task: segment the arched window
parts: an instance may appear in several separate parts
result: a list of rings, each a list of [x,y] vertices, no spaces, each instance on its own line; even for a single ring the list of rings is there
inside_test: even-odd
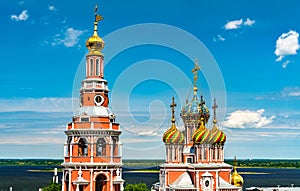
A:
[[[207,148],[205,146],[203,149],[203,160],[207,160]]]
[[[80,139],[78,142],[78,156],[87,156],[88,154],[88,146],[85,139],[81,138]]]
[[[118,137],[112,137],[113,143],[113,156],[117,156],[118,155],[117,150],[117,145]]]
[[[96,59],[96,76],[99,76],[100,74],[100,66],[99,59]]]
[[[72,137],[68,137],[67,141],[66,152],[66,156],[70,156],[70,154],[71,144],[70,146],[72,139]]]
[[[65,177],[65,179],[66,191],[69,191],[69,173],[67,173]]]
[[[96,155],[99,156],[104,156],[106,153],[106,142],[104,138],[100,138],[99,140],[98,138],[97,144],[97,148],[96,152],[97,151]]]
[[[93,59],[90,59],[90,68],[89,66],[90,72],[90,76],[94,75],[93,74],[94,67],[92,66],[94,66]]]
[[[106,178],[103,174],[101,174],[97,176],[96,179],[96,186],[95,191],[101,191],[106,190],[106,181],[107,183]]]

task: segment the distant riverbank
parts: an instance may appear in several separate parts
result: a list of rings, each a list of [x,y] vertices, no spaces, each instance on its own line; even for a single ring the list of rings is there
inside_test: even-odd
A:
[[[251,168],[300,168],[300,159],[251,159],[240,159],[238,162],[238,167],[246,168],[250,167]],[[54,159],[0,159],[0,166],[60,166],[63,161],[64,160]],[[160,159],[156,160],[134,159],[126,160],[127,159],[123,160],[124,166],[135,168],[133,167],[146,167],[144,168],[158,166],[163,163],[164,163],[164,160]],[[233,160],[231,159],[229,159],[224,161],[227,163],[233,165]]]

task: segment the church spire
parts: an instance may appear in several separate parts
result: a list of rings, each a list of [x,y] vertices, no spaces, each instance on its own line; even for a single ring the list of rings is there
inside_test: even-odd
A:
[[[91,55],[102,55],[102,52],[101,52],[104,47],[104,42],[102,38],[98,36],[98,22],[104,19],[103,18],[100,14],[97,13],[98,9],[98,7],[96,4],[94,11],[95,17],[94,26],[94,30],[93,34],[86,42],[86,47],[88,48],[89,52],[88,54]]]

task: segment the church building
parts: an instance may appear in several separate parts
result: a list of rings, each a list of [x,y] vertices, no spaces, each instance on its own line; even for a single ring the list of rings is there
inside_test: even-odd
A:
[[[153,185],[153,189],[159,191],[177,191],[181,190],[190,191],[194,190],[201,191],[242,191],[243,180],[234,167],[234,172],[231,176],[232,167],[231,165],[224,163],[224,146],[226,139],[225,133],[218,128],[216,115],[217,107],[216,100],[214,100],[213,111],[213,126],[210,130],[207,126],[210,117],[210,113],[201,94],[200,101],[197,95],[197,85],[198,71],[200,68],[195,61],[195,66],[192,71],[194,75],[194,93],[193,98],[182,107],[180,115],[184,123],[184,130],[182,131],[177,128],[175,124],[175,109],[176,105],[173,97],[172,102],[170,106],[172,111],[171,126],[163,135],[163,140],[166,150],[166,162],[160,166],[159,182]]]
[[[104,56],[102,52],[104,46],[104,42],[98,35],[98,22],[103,19],[97,12],[97,6],[95,12],[94,31],[92,36],[86,40],[86,45],[88,52],[86,56],[85,77],[82,82],[80,90],[79,107],[79,112],[73,115],[71,122],[67,124],[65,132],[66,136],[66,141],[64,145],[64,154],[62,186],[62,191],[123,191],[124,180],[122,178],[122,145],[119,139],[121,133],[120,126],[116,121],[116,117],[109,108],[108,83],[104,77]],[[154,185],[153,189],[159,191],[176,191],[183,190],[187,191],[191,190],[204,191],[240,191],[242,188],[243,180],[236,170],[231,174],[232,166],[228,164],[224,163],[224,147],[226,139],[225,133],[218,128],[216,115],[217,109],[216,99],[214,100],[213,111],[213,123],[212,128],[208,128],[208,123],[210,116],[210,112],[206,105],[202,95],[199,100],[197,93],[197,83],[199,66],[195,61],[195,66],[192,71],[194,75],[194,93],[193,98],[184,105],[181,110],[180,115],[184,123],[184,130],[180,130],[176,127],[175,120],[175,109],[176,105],[173,97],[171,107],[172,114],[171,127],[163,134],[163,140],[166,150],[166,160],[164,164],[160,165],[159,182]]]
[[[92,36],[86,42],[86,46],[88,50],[86,57],[86,74],[81,86],[80,93],[80,104],[79,113],[72,117],[72,122],[68,123],[66,127],[65,133],[67,137],[64,147],[64,161],[62,165],[64,167],[62,183],[62,191],[118,191],[123,190],[122,167],[122,161],[121,144],[119,137],[121,133],[119,124],[115,122],[116,117],[109,108],[108,87],[108,83],[104,78],[104,56],[101,51],[104,47],[104,41],[98,35],[98,23],[102,18],[95,9],[94,31]]]

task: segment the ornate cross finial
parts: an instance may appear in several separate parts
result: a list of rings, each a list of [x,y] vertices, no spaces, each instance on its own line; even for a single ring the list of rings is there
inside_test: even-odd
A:
[[[234,168],[235,171],[238,164],[236,157],[235,155],[234,158],[233,162]]]
[[[177,106],[175,102],[174,101],[174,97],[172,97],[172,104],[170,106],[172,110],[172,120],[171,118],[172,123],[175,123],[175,113],[174,115],[175,111],[175,107]]]
[[[194,75],[194,87],[195,89],[197,85],[198,74],[198,70],[200,70],[200,66],[198,64],[198,59],[195,59],[194,66],[193,70],[192,68],[192,72]],[[197,89],[194,90],[196,91]]]
[[[216,110],[218,107],[218,105],[216,103],[216,99],[214,99],[214,106],[213,104],[212,108],[214,111],[214,120],[216,120]]]

